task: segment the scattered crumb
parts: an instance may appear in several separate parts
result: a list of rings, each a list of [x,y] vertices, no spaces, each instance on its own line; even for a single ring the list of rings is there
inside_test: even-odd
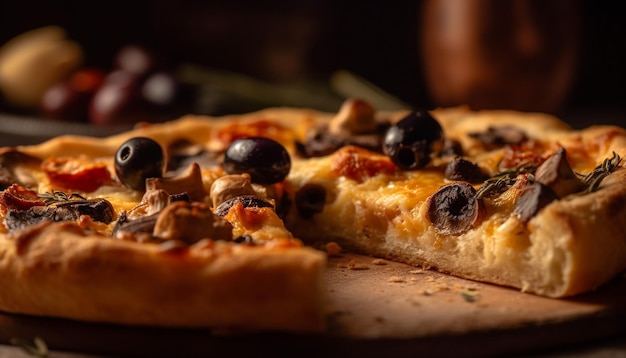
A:
[[[391,276],[390,278],[389,276],[388,282],[400,283],[405,282],[405,279],[401,277],[397,276]]]
[[[341,246],[335,242],[329,242],[324,245],[324,250],[328,255],[333,256],[338,256],[341,254],[342,250]]]
[[[440,291],[445,291],[450,289],[451,288],[447,285],[442,283],[436,283],[434,287]]]
[[[385,260],[381,259],[373,259],[371,263],[375,265],[387,265],[387,262]]]
[[[409,273],[412,274],[424,274],[425,272],[425,270],[423,269],[417,269],[413,270],[410,270]]]
[[[472,292],[480,290],[479,289],[477,286],[473,285],[464,285],[457,283],[453,285],[453,288],[459,291],[468,291]]]
[[[427,276],[426,281],[430,282],[434,282],[435,281],[433,277],[428,277]]]
[[[435,291],[431,289],[424,289],[422,292],[423,295],[426,296],[431,296],[435,294]]]
[[[366,265],[358,263],[354,260],[351,260],[351,261],[347,263],[345,267],[351,270],[367,270],[370,268]]]

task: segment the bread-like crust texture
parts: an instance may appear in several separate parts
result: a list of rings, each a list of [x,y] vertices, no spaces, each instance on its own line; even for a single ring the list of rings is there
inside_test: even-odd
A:
[[[307,248],[248,246],[216,242],[208,247],[193,247],[181,252],[164,250],[159,245],[133,242],[86,234],[74,223],[46,223],[27,229],[16,237],[0,239],[0,282],[4,283],[0,295],[0,306],[4,311],[28,314],[68,318],[87,321],[135,325],[179,327],[209,327],[238,330],[269,330],[307,332],[320,332],[324,327],[322,290],[324,285],[325,258],[323,253]]]
[[[425,213],[427,199],[440,185],[449,182],[430,174],[406,172],[401,179],[378,176],[361,183],[331,178],[328,174],[330,160],[322,159],[296,168],[290,178],[296,188],[312,182],[324,186],[330,197],[323,212],[308,220],[292,214],[289,226],[298,235],[311,241],[335,240],[346,249],[412,264],[422,265],[465,278],[519,288],[523,291],[553,297],[570,296],[594,290],[626,269],[626,170],[621,166],[604,180],[598,190],[588,194],[573,194],[551,203],[524,225],[509,211],[497,212],[476,227],[460,235],[445,235],[437,233],[429,223]],[[622,157],[626,156],[626,130],[613,126],[595,126],[577,131],[553,116],[536,113],[523,113],[512,111],[472,111],[463,107],[436,110],[432,113],[442,126],[446,135],[461,142],[466,153],[480,164],[481,143],[467,134],[482,131],[494,126],[512,125],[523,129],[530,138],[566,148],[575,159],[572,166],[577,169],[575,160],[583,158],[585,163],[577,163],[588,171],[616,153]],[[404,113],[392,113],[391,118],[400,119]],[[427,184],[431,179],[438,183],[431,187]]]

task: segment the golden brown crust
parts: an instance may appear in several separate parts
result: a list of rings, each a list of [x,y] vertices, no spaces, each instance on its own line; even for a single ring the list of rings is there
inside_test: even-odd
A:
[[[72,223],[43,223],[19,234],[19,238],[0,238],[0,278],[4,288],[0,293],[0,306],[5,311],[91,321],[138,325],[186,327],[214,327],[244,330],[279,330],[316,332],[323,330],[322,297],[324,254],[308,248],[247,246],[216,242],[212,245],[193,247],[183,251],[169,251],[156,244],[146,244],[86,235]]]

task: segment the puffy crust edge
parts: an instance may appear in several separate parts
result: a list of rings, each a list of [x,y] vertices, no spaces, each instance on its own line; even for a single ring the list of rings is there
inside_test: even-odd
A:
[[[17,237],[0,239],[0,282],[4,283],[0,295],[0,307],[7,312],[59,317],[92,322],[108,322],[120,324],[178,327],[212,327],[239,330],[282,330],[306,332],[319,332],[324,329],[323,304],[324,271],[327,261],[323,253],[304,247],[229,246],[218,243],[211,249],[192,248],[184,252],[165,252],[153,244],[143,244],[84,234],[74,223],[44,223],[25,230]]]
[[[626,195],[626,168],[620,168],[604,179],[599,189],[593,193],[557,201],[543,209],[529,224],[532,256],[537,263],[537,283],[529,282],[528,290],[549,296],[558,297],[571,296],[596,289],[626,270]]]

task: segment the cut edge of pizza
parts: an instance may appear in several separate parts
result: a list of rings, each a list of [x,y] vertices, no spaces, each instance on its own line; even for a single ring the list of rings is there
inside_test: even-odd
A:
[[[582,130],[574,130],[559,119],[546,114],[509,111],[472,111],[465,107],[436,109],[430,113],[441,127],[444,144],[434,142],[427,162],[422,167],[400,171],[388,163],[389,156],[352,146],[343,147],[329,155],[298,163],[290,179],[295,191],[310,188],[326,193],[322,209],[306,218],[297,212],[288,219],[288,227],[306,240],[334,240],[347,249],[410,264],[422,265],[461,277],[518,288],[523,291],[551,297],[566,297],[595,290],[626,270],[626,174],[621,159],[626,153],[626,130],[617,127],[596,125]],[[418,128],[429,128],[415,113],[386,115],[391,122],[412,121]],[[409,160],[395,158],[402,165],[416,161],[412,153]],[[406,136],[412,136],[412,125],[403,127]],[[309,232],[308,227],[316,227],[316,233]],[[420,132],[418,138],[429,136]],[[422,148],[410,152],[424,152]]]

